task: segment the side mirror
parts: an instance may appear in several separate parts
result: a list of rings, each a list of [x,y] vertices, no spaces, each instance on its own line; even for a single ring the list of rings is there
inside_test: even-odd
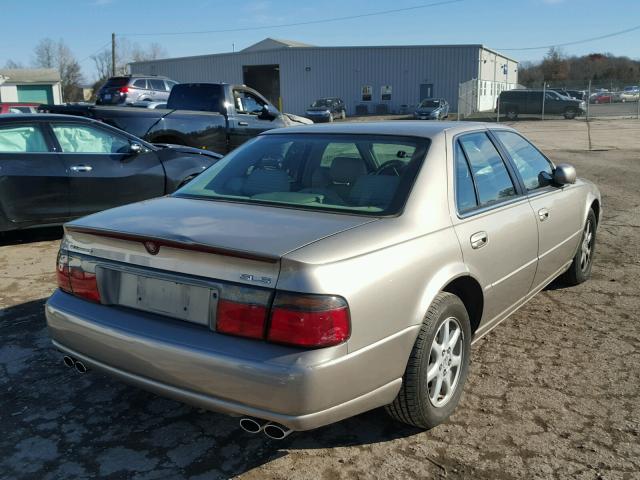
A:
[[[576,171],[574,167],[569,164],[564,163],[557,165],[553,173],[553,180],[557,185],[574,184],[576,180]]]
[[[141,145],[137,143],[132,143],[130,144],[129,153],[132,155],[137,155],[141,153],[145,150],[142,145]]]

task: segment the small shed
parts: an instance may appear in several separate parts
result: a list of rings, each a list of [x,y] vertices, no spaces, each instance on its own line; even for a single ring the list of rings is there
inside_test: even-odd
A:
[[[0,84],[0,102],[18,102],[52,104],[58,104],[62,103],[62,95],[61,80],[59,72],[55,69],[0,69],[0,76],[3,80]]]

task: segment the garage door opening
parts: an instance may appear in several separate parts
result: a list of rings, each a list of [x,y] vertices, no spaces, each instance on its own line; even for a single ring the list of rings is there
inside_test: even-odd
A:
[[[252,65],[248,66],[243,66],[243,83],[259,92],[282,111],[282,102],[280,94],[280,82],[279,65]]]

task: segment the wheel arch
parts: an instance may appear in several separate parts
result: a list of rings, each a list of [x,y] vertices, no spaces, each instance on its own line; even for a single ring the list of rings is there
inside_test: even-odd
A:
[[[482,287],[476,279],[469,275],[464,275],[456,278],[449,282],[442,290],[455,295],[460,298],[466,309],[470,320],[472,336],[476,332],[481,322],[484,308],[484,297]]]

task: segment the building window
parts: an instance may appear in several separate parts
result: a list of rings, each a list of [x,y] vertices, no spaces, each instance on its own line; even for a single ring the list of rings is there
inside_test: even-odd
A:
[[[391,100],[392,88],[390,85],[385,85],[381,86],[381,100],[384,101],[389,101]]]
[[[362,101],[372,101],[372,86],[368,85],[363,85],[361,90],[362,96]]]

